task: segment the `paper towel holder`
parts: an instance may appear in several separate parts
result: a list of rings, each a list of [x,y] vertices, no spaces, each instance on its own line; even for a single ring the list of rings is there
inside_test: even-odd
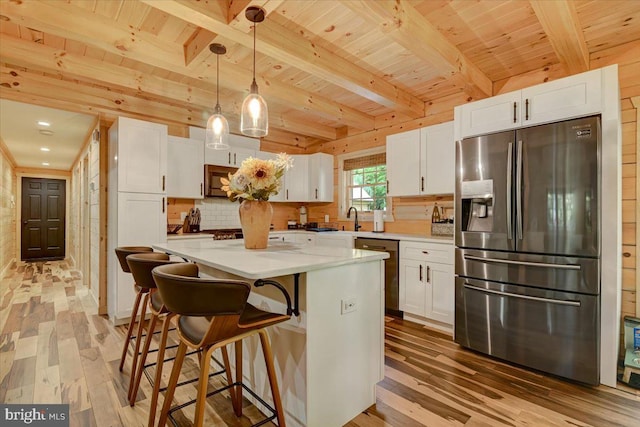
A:
[[[373,213],[373,232],[376,233],[380,233],[384,232],[384,211],[382,210],[374,210]]]

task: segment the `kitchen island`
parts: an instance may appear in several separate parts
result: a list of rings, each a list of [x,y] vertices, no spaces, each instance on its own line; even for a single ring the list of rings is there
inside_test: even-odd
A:
[[[281,242],[270,242],[268,248],[263,250],[245,250],[243,240],[222,241],[191,239],[152,245],[156,249],[198,264],[202,273],[216,277],[242,279],[251,282],[260,279],[276,280],[287,290],[300,314],[286,322],[269,328],[274,358],[287,425],[292,426],[341,426],[375,403],[375,384],[384,377],[384,259],[388,257],[387,253],[329,247],[303,246]],[[261,354],[258,339],[244,340],[245,383],[270,404],[272,399]],[[253,287],[248,301],[264,310],[282,312],[286,310],[285,298],[277,288],[270,286]]]

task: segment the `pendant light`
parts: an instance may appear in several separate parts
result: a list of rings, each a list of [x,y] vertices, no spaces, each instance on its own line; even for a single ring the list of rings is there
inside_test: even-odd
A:
[[[241,133],[248,136],[255,137],[262,137],[268,135],[268,112],[267,105],[263,98],[258,93],[258,87],[255,78],[255,61],[256,47],[255,49],[257,23],[264,21],[265,17],[264,10],[258,7],[252,6],[246,9],[245,16],[248,20],[254,23],[253,31],[254,35],[253,64],[253,79],[249,94],[245,99],[242,105],[241,116]]]
[[[216,80],[216,103],[214,113],[208,120],[206,130],[206,135],[205,139],[206,147],[218,150],[222,150],[229,149],[228,141],[229,137],[229,127],[227,119],[222,115],[219,100],[219,59],[221,55],[226,53],[226,48],[223,44],[214,43],[209,46],[211,52],[215,53],[217,57]]]

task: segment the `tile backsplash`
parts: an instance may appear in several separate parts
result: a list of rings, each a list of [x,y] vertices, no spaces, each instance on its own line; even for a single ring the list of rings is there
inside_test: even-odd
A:
[[[239,214],[238,213],[239,203],[230,202],[229,200],[221,198],[207,198],[202,200],[195,200],[194,207],[200,209],[201,213],[201,220],[200,229],[227,228],[240,228]]]

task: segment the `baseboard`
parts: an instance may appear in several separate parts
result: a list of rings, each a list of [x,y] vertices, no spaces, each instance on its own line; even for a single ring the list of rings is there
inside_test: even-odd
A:
[[[0,272],[0,279],[4,278],[4,277],[6,273],[11,267],[15,262],[17,260],[14,258],[12,258],[2,269]]]
[[[430,319],[417,315],[410,314],[405,311],[403,319],[417,323],[422,325],[426,327],[440,332],[444,332],[451,335],[453,338],[453,325],[448,324],[437,321]]]

